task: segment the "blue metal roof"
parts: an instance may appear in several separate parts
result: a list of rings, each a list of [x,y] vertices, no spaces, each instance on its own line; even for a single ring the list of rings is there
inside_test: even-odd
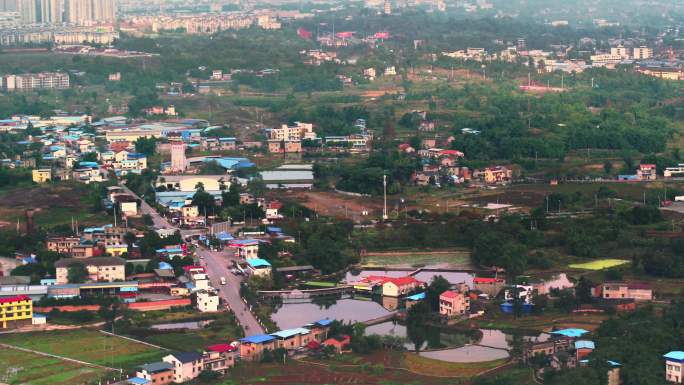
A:
[[[334,320],[332,320],[325,318],[327,319],[322,319],[315,322],[313,323],[322,326],[328,326],[334,322]]]
[[[128,383],[135,385],[145,385],[149,383],[150,383],[150,381],[143,378],[137,377],[132,377],[127,380]]]
[[[247,262],[250,266],[254,268],[265,267],[271,267],[271,264],[267,261],[263,259],[257,258],[255,259],[248,259]]]
[[[684,352],[682,351],[671,351],[664,355],[663,357],[667,359],[672,360],[683,362],[684,362]]]
[[[275,339],[273,336],[265,334],[260,334],[262,335],[257,335],[246,337],[239,340],[243,343],[246,343],[259,344],[271,341]]]
[[[413,301],[417,301],[425,299],[426,295],[425,292],[420,293],[416,294],[406,297],[407,300]]]
[[[273,226],[267,226],[266,229],[268,232],[273,233],[283,233],[282,228]]]
[[[568,329],[564,329],[550,332],[550,334],[562,335],[563,336],[574,338],[578,338],[587,333],[589,333],[587,330],[575,328],[570,328]]]
[[[297,328],[293,329],[289,329],[283,330],[273,333],[270,334],[273,336],[279,338],[284,339],[292,337],[296,335],[301,335],[310,333],[310,330],[305,328]]]
[[[579,340],[575,342],[575,349],[595,349],[595,344],[593,341],[583,340]]]

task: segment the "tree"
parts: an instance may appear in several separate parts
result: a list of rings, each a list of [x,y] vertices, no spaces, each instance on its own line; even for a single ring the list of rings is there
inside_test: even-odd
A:
[[[443,277],[439,275],[434,277],[426,290],[426,300],[429,305],[431,311],[435,312],[439,310],[439,298],[441,294],[448,290],[451,286],[448,280]]]
[[[68,269],[67,279],[69,283],[84,283],[89,275],[86,266],[82,262],[77,262],[70,265]]]
[[[147,137],[140,137],[134,142],[135,146],[136,152],[144,154],[147,156],[153,155],[156,151],[156,139],[153,137],[145,138]]]
[[[610,175],[613,169],[613,164],[610,160],[606,160],[604,163],[603,167],[606,174]]]
[[[416,352],[418,352],[422,347],[427,338],[427,334],[425,326],[430,317],[430,307],[426,302],[422,301],[412,306],[409,310],[406,318],[407,336],[413,343]]]

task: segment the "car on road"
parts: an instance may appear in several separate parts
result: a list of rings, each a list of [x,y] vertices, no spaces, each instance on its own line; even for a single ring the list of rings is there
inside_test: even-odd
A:
[[[232,268],[231,271],[231,273],[237,276],[244,274],[239,270],[235,268]]]
[[[226,278],[224,277],[220,277],[220,284],[222,285],[226,285]]]

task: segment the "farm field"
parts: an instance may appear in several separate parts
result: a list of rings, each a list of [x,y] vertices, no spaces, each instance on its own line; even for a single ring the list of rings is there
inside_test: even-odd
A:
[[[85,366],[57,359],[12,349],[0,349],[0,378],[11,384],[46,385],[69,385],[78,384],[102,377],[105,373],[104,369]]]
[[[466,250],[455,249],[446,251],[417,251],[395,252],[369,253],[363,257],[361,263],[364,267],[401,266],[405,266],[409,267],[416,266],[431,266],[436,265],[452,267],[470,267],[470,252]]]
[[[18,333],[0,336],[0,342],[10,345],[61,356],[110,367],[129,369],[143,363],[156,361],[165,355],[165,351],[149,346],[124,339],[103,334],[96,330],[84,329],[79,330],[57,331],[30,333]]]
[[[614,259],[602,259],[589,262],[576,264],[570,264],[569,268],[573,269],[594,270],[602,270],[630,263],[630,262],[626,260]]]
[[[16,225],[18,219],[22,226],[25,222],[25,210],[30,209],[35,209],[34,223],[35,227],[50,227],[58,225],[70,224],[72,219],[76,220],[83,225],[95,225],[104,223],[107,219],[103,213],[96,213],[91,210],[89,199],[90,187],[83,184],[65,182],[18,188],[0,192],[0,227]]]
[[[469,378],[482,372],[505,364],[506,360],[495,361],[476,364],[456,364],[428,359],[410,353],[391,351],[389,352],[377,352],[368,356],[346,355],[327,360],[319,360],[289,361],[286,365],[276,364],[243,364],[233,370],[229,379],[218,381],[214,385],[229,385],[267,383],[272,384],[371,384],[395,385],[402,384],[462,384],[469,383]]]

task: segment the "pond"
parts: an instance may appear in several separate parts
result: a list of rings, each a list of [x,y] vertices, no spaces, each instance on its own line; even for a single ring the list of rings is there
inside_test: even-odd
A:
[[[423,345],[419,354],[426,357],[451,362],[461,362],[465,363],[490,361],[507,358],[508,354],[507,350],[512,347],[513,335],[494,329],[480,329],[481,338],[473,338],[468,335],[460,333],[448,333],[434,327],[427,327],[427,340]],[[407,338],[407,330],[405,326],[397,322],[390,321],[367,327],[366,335],[376,334]],[[532,336],[523,336],[523,340],[539,342],[547,340],[551,335],[544,333]],[[407,340],[404,346],[409,351],[415,351],[414,343]]]
[[[391,313],[380,304],[371,300],[347,299],[339,299],[328,304],[304,303],[285,303],[278,307],[273,313],[271,317],[280,329],[285,329],[296,328],[321,319],[327,318],[347,322],[357,322],[371,320]]]
[[[438,360],[450,362],[464,363],[485,362],[508,358],[509,357],[508,352],[504,350],[480,346],[474,345],[469,345],[463,347],[451,349],[440,350],[419,352],[421,356]]]
[[[207,320],[203,321],[196,321],[184,322],[161,324],[151,325],[149,328],[159,330],[177,330],[184,329],[195,330],[204,328],[207,325],[211,324],[214,320]]]

